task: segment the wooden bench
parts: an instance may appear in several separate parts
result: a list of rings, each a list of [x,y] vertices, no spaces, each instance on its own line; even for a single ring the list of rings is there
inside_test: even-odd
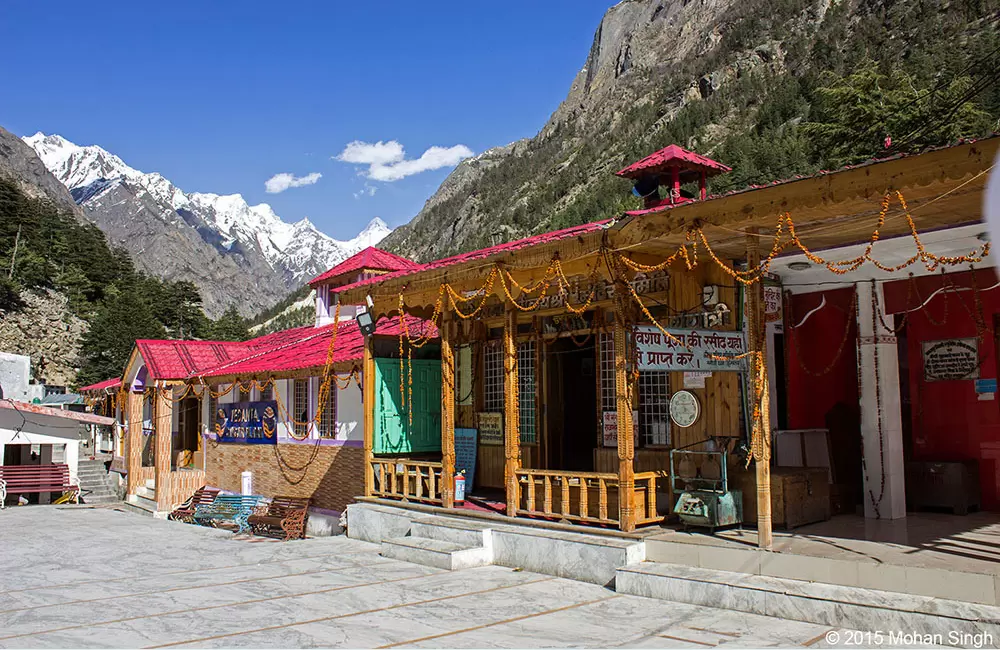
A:
[[[186,523],[194,523],[194,517],[195,511],[198,506],[208,505],[214,502],[220,490],[216,488],[210,488],[206,486],[202,486],[190,497],[168,515],[168,520],[180,521]]]
[[[0,465],[0,480],[4,480],[7,494],[48,493],[52,492],[71,493],[74,502],[79,502],[79,486],[71,484],[68,464],[50,464],[48,465]]]
[[[273,498],[269,504],[258,507],[248,520],[252,532],[267,535],[284,535],[284,541],[305,538],[305,531],[308,514],[309,498],[278,496]]]
[[[236,526],[236,533],[250,533],[250,528],[247,519],[261,503],[261,497],[257,495],[239,495],[219,494],[212,503],[196,506],[193,518],[194,522],[206,526],[217,527],[221,524],[231,523]]]

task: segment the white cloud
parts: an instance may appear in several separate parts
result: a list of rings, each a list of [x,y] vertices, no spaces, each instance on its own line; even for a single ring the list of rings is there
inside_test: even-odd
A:
[[[316,172],[300,177],[296,177],[290,173],[278,173],[265,182],[265,189],[267,193],[279,193],[291,188],[314,184],[322,177],[321,173]]]
[[[364,188],[353,194],[354,198],[358,199],[366,195],[370,197],[375,195],[377,188],[376,186],[366,183],[365,182]]]
[[[422,172],[457,165],[460,161],[473,155],[473,151],[463,144],[450,147],[431,146],[419,158],[407,160],[403,147],[398,141],[393,141],[371,143],[356,141],[350,142],[336,159],[348,163],[368,165],[365,176],[373,180],[392,182]]]

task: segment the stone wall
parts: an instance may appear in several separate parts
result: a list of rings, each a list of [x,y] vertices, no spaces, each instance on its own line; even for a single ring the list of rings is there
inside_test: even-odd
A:
[[[206,439],[206,484],[237,493],[241,488],[241,472],[249,471],[253,472],[253,491],[266,497],[282,496],[311,497],[314,507],[340,512],[358,496],[363,495],[364,489],[363,475],[364,451],[361,447],[345,445],[316,446],[312,444],[251,445],[218,444]],[[280,467],[276,451],[283,461]]]

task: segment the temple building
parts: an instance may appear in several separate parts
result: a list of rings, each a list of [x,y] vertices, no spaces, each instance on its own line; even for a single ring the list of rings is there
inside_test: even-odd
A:
[[[1000,302],[981,211],[983,188],[1000,139],[990,138],[716,196],[708,195],[707,179],[730,168],[674,144],[617,172],[633,181],[642,209],[423,264],[370,248],[311,281],[317,295],[315,324],[242,342],[139,341],[123,376],[124,464],[131,502],[162,514],[204,484],[237,493],[248,471],[255,494],[310,496],[318,519],[361,507],[390,508],[397,518],[438,514],[545,525],[601,527],[627,536],[638,528],[664,525],[664,545],[677,521],[713,531],[741,522],[757,529],[750,543],[773,549],[775,530],[834,525],[842,536],[873,521],[901,521],[925,508],[944,508],[955,515],[1000,508],[1000,431],[995,334]]]

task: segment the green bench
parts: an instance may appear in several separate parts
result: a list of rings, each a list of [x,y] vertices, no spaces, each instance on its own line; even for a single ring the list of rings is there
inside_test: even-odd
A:
[[[258,495],[239,495],[219,494],[212,503],[197,505],[193,517],[194,522],[201,525],[219,528],[221,524],[235,524],[237,533],[250,533],[251,529],[248,523],[248,519],[262,502],[262,497]]]

